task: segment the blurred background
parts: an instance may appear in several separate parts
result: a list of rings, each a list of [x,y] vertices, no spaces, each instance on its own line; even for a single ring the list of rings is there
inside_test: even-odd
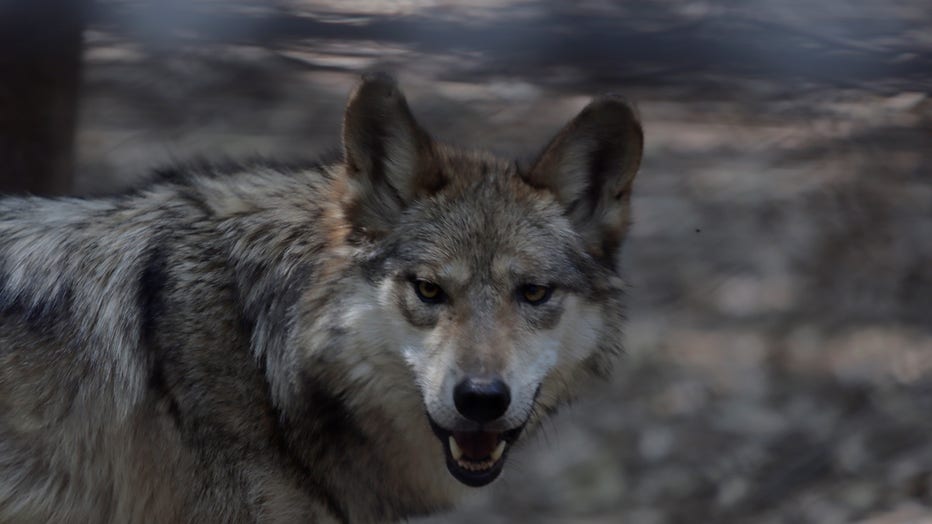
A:
[[[669,523],[932,523],[932,7],[927,0],[568,1],[320,0],[0,0],[0,192],[87,195],[120,192],[157,167],[198,158],[310,158],[339,146],[340,119],[346,96],[362,71],[381,70],[397,75],[419,120],[440,139],[527,160],[595,94],[614,90],[637,102],[644,122],[647,152],[634,194],[635,224],[625,252],[625,275],[631,284],[625,354],[611,383],[599,384],[516,454],[494,489],[480,491],[456,512],[416,522]]]

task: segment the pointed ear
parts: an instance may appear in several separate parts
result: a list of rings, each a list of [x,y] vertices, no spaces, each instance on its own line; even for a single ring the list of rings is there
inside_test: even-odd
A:
[[[591,254],[613,268],[617,267],[617,256],[627,230],[630,218],[630,195],[633,182],[641,161],[643,146],[643,133],[636,113],[624,100],[616,96],[605,96],[594,100],[588,105],[551,140],[524,178],[532,185],[550,190],[564,207],[568,216],[576,229],[583,237]]]
[[[393,78],[384,74],[366,74],[351,96],[345,112],[343,128],[344,159],[347,173],[352,185],[351,197],[347,205],[350,220],[369,234],[377,236],[389,230],[402,210],[415,199],[439,190],[446,183],[436,163],[433,141],[412,116],[405,99]]]

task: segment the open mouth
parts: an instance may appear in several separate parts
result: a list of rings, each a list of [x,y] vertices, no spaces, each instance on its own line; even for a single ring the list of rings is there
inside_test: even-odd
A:
[[[457,480],[471,487],[484,486],[497,478],[501,472],[510,447],[518,437],[524,426],[501,432],[480,430],[470,431],[452,431],[442,428],[428,416],[432,428],[435,434],[442,442],[446,458],[446,464],[449,471]]]

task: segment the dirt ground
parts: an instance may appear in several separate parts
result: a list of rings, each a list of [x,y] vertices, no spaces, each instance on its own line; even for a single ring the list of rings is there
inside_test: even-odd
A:
[[[535,3],[486,0],[461,7],[445,2],[173,2],[100,2],[86,37],[85,85],[78,139],[79,193],[115,192],[156,166],[198,157],[310,157],[338,145],[342,105],[359,72],[378,68],[398,75],[415,113],[438,138],[527,159],[594,94],[616,90],[637,103],[646,129],[646,155],[634,194],[635,224],[623,256],[630,289],[626,351],[611,382],[597,385],[515,455],[501,480],[455,512],[417,522],[746,523],[932,523],[932,17],[926,2],[705,2],[666,0],[632,8],[601,1]]]

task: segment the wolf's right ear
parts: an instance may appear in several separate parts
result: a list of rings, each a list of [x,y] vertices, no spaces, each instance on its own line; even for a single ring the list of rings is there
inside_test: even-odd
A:
[[[435,148],[429,136],[418,124],[411,113],[404,97],[393,78],[384,74],[366,74],[351,96],[345,112],[343,128],[343,140],[346,170],[352,187],[347,209],[350,220],[369,235],[380,236],[391,228],[399,214],[412,200],[439,190],[446,182],[435,161]]]
[[[533,186],[549,189],[563,206],[574,227],[584,240],[591,255],[612,267],[617,267],[617,255],[626,233],[630,217],[630,195],[633,182],[641,161],[644,135],[635,110],[620,97],[608,95],[596,99],[588,105],[551,140],[524,178]]]

